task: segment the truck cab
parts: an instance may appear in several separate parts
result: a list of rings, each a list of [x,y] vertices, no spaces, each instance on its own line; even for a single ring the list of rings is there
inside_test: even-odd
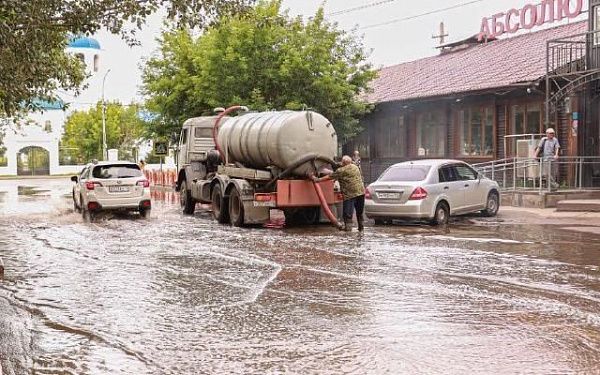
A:
[[[198,117],[189,119],[184,122],[180,135],[179,142],[177,163],[178,175],[176,188],[177,186],[177,191],[185,181],[189,187],[193,179],[201,180],[206,178],[209,171],[209,159],[217,158],[218,156],[213,138],[213,129],[217,116],[207,116],[205,117]]]

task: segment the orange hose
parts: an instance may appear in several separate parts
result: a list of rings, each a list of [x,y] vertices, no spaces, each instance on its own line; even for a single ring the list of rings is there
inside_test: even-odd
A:
[[[322,189],[318,182],[314,181],[313,180],[313,185],[314,187],[320,202],[323,210],[330,221],[331,223],[339,229],[341,225],[329,207],[329,206],[326,200]]]

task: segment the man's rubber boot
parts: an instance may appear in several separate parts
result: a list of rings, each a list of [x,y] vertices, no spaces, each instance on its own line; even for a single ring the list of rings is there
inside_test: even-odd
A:
[[[358,226],[358,230],[359,232],[363,232],[364,230],[364,218],[362,217],[357,217]]]
[[[344,221],[345,225],[344,227],[344,231],[349,232],[353,231],[352,230],[353,225],[352,220],[348,221]]]

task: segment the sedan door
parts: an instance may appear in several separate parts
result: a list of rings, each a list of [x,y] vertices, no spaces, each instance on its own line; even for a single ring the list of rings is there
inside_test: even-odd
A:
[[[440,167],[439,172],[440,186],[442,193],[448,197],[451,213],[463,210],[465,205],[464,182],[459,180],[455,169],[453,165],[447,165]]]
[[[464,195],[464,209],[470,211],[476,211],[481,209],[485,206],[486,198],[484,189],[478,177],[478,173],[472,168],[466,164],[461,163],[454,166],[458,177],[462,184]]]

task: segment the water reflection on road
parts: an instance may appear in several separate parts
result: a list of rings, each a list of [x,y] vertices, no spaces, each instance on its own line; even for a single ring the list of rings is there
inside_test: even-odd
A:
[[[0,281],[0,329],[6,328],[0,339],[0,360],[5,373],[72,374],[322,373],[590,373],[597,372],[600,359],[600,243],[590,234],[564,232],[554,227],[502,225],[494,221],[458,222],[446,230],[422,226],[367,228],[365,236],[341,234],[327,227],[278,230],[240,229],[216,225],[204,212],[190,218],[180,215],[174,194],[156,193],[152,218],[148,221],[132,216],[111,216],[87,225],[70,208],[68,180],[0,182],[0,231],[0,254],[6,266],[5,280]],[[11,321],[1,322],[4,313]]]

